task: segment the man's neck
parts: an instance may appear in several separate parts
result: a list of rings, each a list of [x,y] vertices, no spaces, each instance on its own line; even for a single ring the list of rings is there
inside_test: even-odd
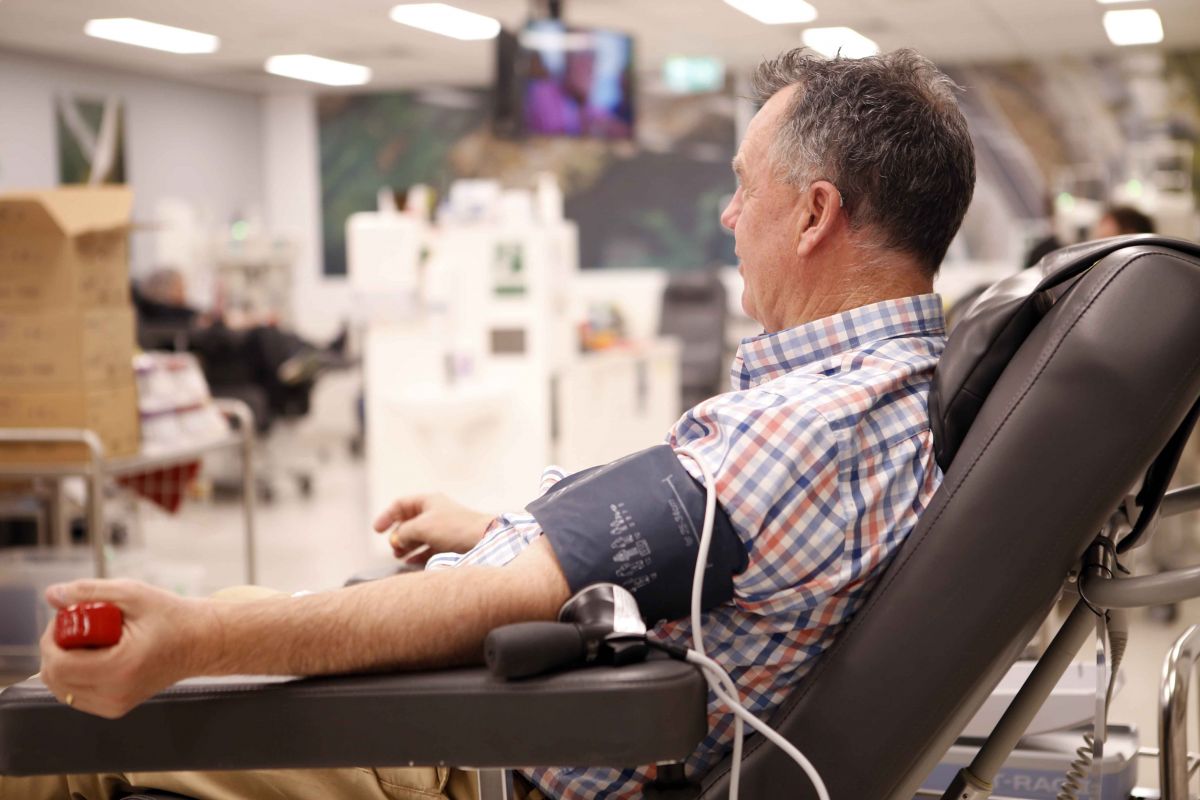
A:
[[[847,245],[808,266],[803,271],[803,285],[798,285],[795,304],[788,309],[778,330],[787,329],[863,306],[888,300],[933,292],[933,282],[911,257]]]

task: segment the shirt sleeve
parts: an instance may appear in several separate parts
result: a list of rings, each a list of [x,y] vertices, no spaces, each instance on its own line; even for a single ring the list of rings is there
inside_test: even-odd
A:
[[[776,607],[813,606],[843,583],[837,579],[848,527],[840,481],[841,449],[838,435],[820,411],[768,391],[757,390],[718,397],[698,406],[682,418],[668,438],[669,445],[691,449],[714,474],[718,499],[747,550],[749,565],[734,581],[736,602],[745,609],[769,614]],[[702,481],[700,470],[690,458],[682,457],[681,462],[696,479]]]
[[[527,548],[543,531],[532,516],[524,512],[502,513],[494,519],[477,545],[464,554],[452,553],[443,553],[433,556],[426,564],[426,570],[436,570],[468,565],[501,566],[508,563]],[[559,466],[549,466],[543,471],[539,484],[539,496],[547,491],[566,475],[565,471]]]

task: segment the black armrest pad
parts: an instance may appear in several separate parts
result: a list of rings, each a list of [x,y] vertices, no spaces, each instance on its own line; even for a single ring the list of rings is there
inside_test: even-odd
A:
[[[116,721],[84,714],[57,702],[36,678],[0,691],[0,774],[20,775],[115,771],[212,770],[357,766],[446,765],[485,767],[528,766],[632,766],[687,757],[706,733],[706,687],[698,669],[680,662],[657,660],[618,668],[594,667],[518,682],[501,682],[481,668],[405,674],[366,675],[284,680],[268,678],[204,679],[182,682]]]

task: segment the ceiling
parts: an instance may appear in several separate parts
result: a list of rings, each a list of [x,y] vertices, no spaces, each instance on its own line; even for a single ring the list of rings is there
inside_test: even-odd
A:
[[[388,11],[398,0],[215,0],[172,4],[161,0],[0,0],[0,48],[44,55],[249,92],[285,91],[314,86],[264,74],[261,63],[272,54],[307,53],[368,65],[376,75],[369,87],[381,89],[431,85],[484,85],[492,79],[494,49],[490,41],[463,42],[390,22]],[[1117,51],[1104,36],[1100,19],[1105,8],[1155,7],[1164,19],[1165,43],[1153,47],[1165,49],[1200,48],[1200,0],[1147,0],[1105,7],[1094,0],[809,0],[818,10],[817,26],[847,25],[876,40],[883,49],[911,46],[943,64],[1045,58],[1068,54]],[[671,55],[717,56],[736,72],[747,72],[760,58],[799,45],[803,25],[764,26],[718,0],[565,0],[565,18],[571,24],[614,28],[634,33],[640,69],[654,71]],[[89,38],[81,32],[88,18],[128,16],[219,35],[223,44],[217,54],[181,56]],[[505,26],[518,27],[527,17],[528,0],[451,0],[455,5],[498,18]]]

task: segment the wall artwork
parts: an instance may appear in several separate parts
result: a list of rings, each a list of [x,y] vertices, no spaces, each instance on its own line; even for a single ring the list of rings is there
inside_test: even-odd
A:
[[[65,184],[122,184],[126,182],[123,103],[116,97],[100,99],[61,95],[57,99],[56,106],[60,183]]]
[[[657,97],[641,103],[635,142],[560,137],[502,138],[492,134],[490,91],[440,88],[436,90],[322,97],[318,105],[325,275],[346,274],[344,223],[352,212],[375,209],[377,193],[383,186],[401,190],[417,183],[429,184],[443,197],[455,178],[492,178],[506,187],[531,187],[538,172],[553,171],[564,191],[566,216],[579,224],[581,267],[644,266],[684,269],[734,263],[733,240],[718,224],[722,202],[736,187],[729,164],[735,152],[734,98],[731,92]]]

